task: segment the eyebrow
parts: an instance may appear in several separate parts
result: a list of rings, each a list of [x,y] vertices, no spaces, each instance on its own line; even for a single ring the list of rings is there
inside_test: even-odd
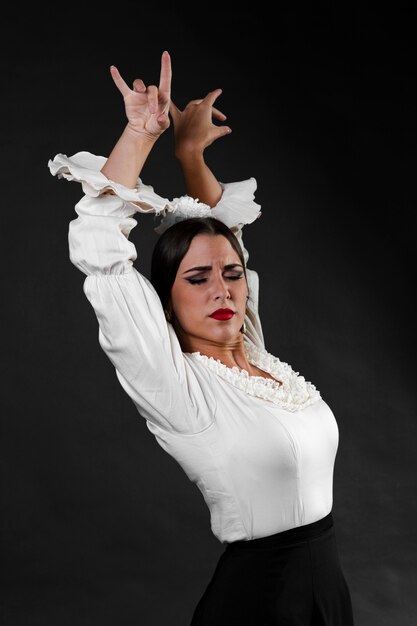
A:
[[[207,271],[212,269],[212,266],[196,266],[185,271],[185,272],[182,273],[185,274],[192,271]],[[238,263],[233,263],[231,264],[225,265],[224,268],[226,270],[230,270],[239,267],[243,269],[242,265]]]

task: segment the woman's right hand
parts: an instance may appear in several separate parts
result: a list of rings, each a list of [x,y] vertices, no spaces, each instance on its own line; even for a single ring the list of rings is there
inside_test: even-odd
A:
[[[124,98],[125,110],[128,121],[127,128],[134,134],[154,140],[158,138],[170,125],[169,113],[172,71],[169,52],[164,51],[162,55],[159,87],[150,84],[146,87],[142,79],[136,79],[133,83],[133,89],[130,89],[115,66],[111,66],[110,70],[114,83]]]

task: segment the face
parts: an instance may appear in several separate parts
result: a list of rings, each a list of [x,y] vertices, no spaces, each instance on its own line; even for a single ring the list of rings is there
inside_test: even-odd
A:
[[[171,292],[171,305],[177,328],[188,346],[195,346],[200,340],[212,344],[223,344],[233,343],[239,337],[245,314],[248,292],[244,271],[238,255],[225,236],[202,234],[194,237],[188,250],[181,262]],[[231,312],[224,311],[212,316],[218,309],[227,309]]]

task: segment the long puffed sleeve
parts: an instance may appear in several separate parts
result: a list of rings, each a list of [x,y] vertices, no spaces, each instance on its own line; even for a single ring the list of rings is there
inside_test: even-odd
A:
[[[139,179],[135,189],[130,189],[108,179],[100,171],[107,159],[85,152],[80,152],[70,157],[60,154],[48,163],[52,175],[81,183],[84,195],[74,208],[79,217],[70,222],[68,236],[70,260],[85,275],[84,292],[94,309],[99,325],[99,343],[114,366],[119,382],[133,401],[140,414],[158,428],[184,434],[195,434],[211,425],[217,405],[212,389],[202,389],[189,363],[185,358],[175,332],[166,319],[159,297],[149,280],[138,272],[133,264],[137,257],[136,248],[129,238],[130,232],[138,223],[133,217],[136,212],[161,214],[165,215],[176,210],[177,204],[159,196]],[[242,247],[246,262],[248,254],[243,245],[241,231],[243,224],[252,222],[260,215],[259,206],[252,201],[256,183],[254,179],[244,182],[223,184],[223,195],[211,214],[226,223],[235,233]],[[258,314],[258,276],[251,270],[247,270],[250,295],[246,320],[248,335],[254,343],[264,345]]]
[[[254,202],[254,196],[257,186],[256,179],[252,177],[243,181],[228,183],[220,183],[223,190],[223,194],[218,204],[211,209],[212,216],[223,222],[230,228],[237,238],[242,249],[246,266],[249,259],[249,255],[242,238],[242,229],[245,224],[251,223],[261,215],[260,205]],[[246,325],[246,334],[257,347],[264,347],[264,340],[259,313],[259,278],[257,272],[246,267],[246,272],[249,294],[245,319]]]
[[[116,369],[116,374],[122,386],[133,401],[140,414],[159,428],[184,434],[198,433],[211,424],[215,412],[215,398],[210,390],[202,389],[186,361],[174,330],[166,320],[159,297],[150,282],[134,268],[133,263],[137,256],[134,244],[128,240],[130,231],[138,222],[131,216],[136,212],[161,213],[169,201],[154,193],[152,188],[138,181],[137,188],[132,190],[109,180],[99,171],[107,159],[82,152],[70,157],[58,155],[48,164],[52,174],[81,183],[85,194],[75,207],[78,217],[70,222],[68,238],[70,258],[73,264],[87,276],[84,282],[84,292],[94,309],[99,325],[99,343]]]

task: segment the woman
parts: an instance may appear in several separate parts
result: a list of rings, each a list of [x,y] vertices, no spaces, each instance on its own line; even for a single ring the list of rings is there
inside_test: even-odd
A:
[[[225,116],[213,106],[222,90],[216,90],[180,110],[170,101],[171,67],[169,53],[163,52],[159,87],[136,80],[131,90],[114,67],[110,68],[114,82],[124,97],[127,125],[107,160],[82,151],[70,158],[59,154],[48,164],[53,175],[81,182],[85,195],[75,207],[79,217],[69,224],[70,259],[86,276],[84,290],[95,311],[99,324],[99,342],[114,366],[119,380],[161,446],[174,457],[202,493],[210,510],[212,532],[226,546],[213,575],[195,610],[191,624],[268,626],[273,624],[350,626],[353,622],[350,596],[338,558],[332,514],[332,477],[339,436],[334,416],[315,386],[265,349],[258,311],[258,275],[246,267],[248,256],[242,241],[242,227],[259,217],[259,205],[254,202],[255,179],[234,183],[219,183],[204,161],[204,148],[231,130],[212,123],[212,117],[224,122]],[[158,137],[170,126],[169,111],[174,124],[176,155],[182,166],[188,195],[171,201],[161,197],[139,179],[142,168]],[[163,216],[152,260],[151,282],[135,270],[136,249],[128,239],[136,212],[152,212]]]

